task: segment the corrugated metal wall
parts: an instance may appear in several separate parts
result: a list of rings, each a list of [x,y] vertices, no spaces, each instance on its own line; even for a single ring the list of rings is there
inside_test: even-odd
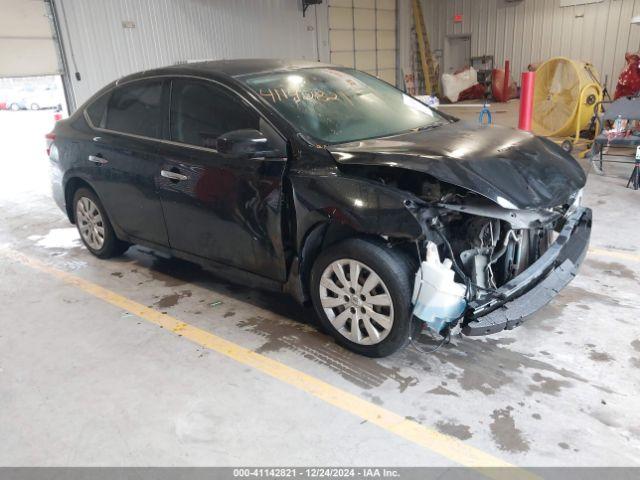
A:
[[[588,61],[596,66],[604,82],[605,74],[610,79],[607,86],[611,89],[624,65],[624,54],[628,51],[638,51],[640,44],[640,25],[631,25],[630,21],[633,15],[640,15],[640,0],[604,0],[599,3],[567,7],[560,7],[560,0],[526,0],[513,6],[505,6],[505,0],[422,0],[423,11],[433,49],[444,50],[446,35],[471,34],[472,55],[494,54],[497,65],[503,65],[506,58],[511,61],[513,75],[519,83],[519,73],[525,70],[529,63],[545,60],[554,56],[561,56]],[[462,22],[454,23],[454,14],[462,14]]]
[[[97,90],[114,79],[136,71],[172,64],[189,59],[206,59],[272,57],[307,59],[315,60],[323,56],[317,43],[316,22],[326,17],[326,13],[316,12],[317,7],[310,7],[303,19],[299,0],[54,0],[61,27],[68,65],[72,75],[78,70],[82,80],[71,79],[76,105],[79,105]],[[125,28],[122,22],[134,22],[135,28]]]
[[[276,57],[329,60],[328,23],[328,1],[307,11],[307,16],[303,19],[299,0],[54,0],[61,27],[76,105],[80,104],[99,88],[112,80],[132,72],[196,58]],[[560,55],[589,61],[597,67],[603,78],[608,74],[610,90],[624,65],[624,52],[637,50],[640,44],[640,26],[630,25],[631,16],[640,15],[640,0],[604,0],[600,3],[560,8],[560,0],[526,0],[514,6],[505,6],[505,0],[421,0],[433,49],[443,53],[446,35],[471,34],[472,55],[493,54],[500,66],[509,58],[516,77],[529,63]],[[398,0],[398,40],[400,67],[405,68],[409,65],[411,6],[410,0]],[[454,24],[454,14],[462,14],[462,22]],[[135,23],[135,28],[123,28],[123,21]],[[77,81],[72,75],[79,71],[83,80]]]

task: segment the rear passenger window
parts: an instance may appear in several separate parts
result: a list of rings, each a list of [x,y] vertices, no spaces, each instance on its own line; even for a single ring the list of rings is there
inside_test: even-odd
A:
[[[106,118],[106,109],[107,103],[110,97],[110,93],[106,93],[100,97],[87,107],[86,112],[91,122],[94,127],[104,127],[104,123]]]
[[[174,80],[172,84],[171,99],[171,139],[182,143],[216,149],[216,142],[218,137],[233,130],[246,129],[264,130],[260,117],[258,113],[246,107],[238,97],[210,83],[187,80]]]
[[[106,128],[114,131],[154,138],[161,138],[161,111],[162,81],[157,79],[152,81],[142,81],[122,86],[114,90],[108,102],[106,121]]]

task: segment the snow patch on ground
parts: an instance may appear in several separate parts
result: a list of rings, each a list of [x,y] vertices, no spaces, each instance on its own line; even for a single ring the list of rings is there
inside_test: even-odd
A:
[[[88,265],[87,262],[81,260],[75,259],[69,259],[64,261],[64,265],[66,270],[70,271],[74,271],[79,270],[84,268]]]
[[[81,242],[77,228],[70,227],[72,228],[63,228],[53,229],[43,236],[34,235],[28,238],[31,240],[37,240],[36,245],[45,248],[56,248],[69,249],[79,247],[81,246]]]

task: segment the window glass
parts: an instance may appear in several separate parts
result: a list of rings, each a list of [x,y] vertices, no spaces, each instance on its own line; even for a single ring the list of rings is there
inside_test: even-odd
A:
[[[447,122],[443,117],[422,103],[383,81],[353,69],[311,68],[293,71],[251,75],[241,79],[272,106],[294,126],[312,137],[326,143],[340,143],[385,136],[422,128],[431,128]]]
[[[152,81],[136,82],[117,88],[113,92],[108,104],[106,123],[106,128],[115,131],[154,138],[161,138],[161,111],[162,81],[157,79]]]
[[[111,94],[109,93],[103,95],[92,103],[86,110],[87,114],[89,117],[93,126],[98,127],[104,127],[105,116],[107,103]]]
[[[240,98],[222,88],[207,82],[177,79],[173,81],[171,96],[171,115],[170,128],[172,140],[182,143],[216,149],[217,140],[221,135],[235,130],[246,129],[253,129],[261,131],[269,138],[268,133],[258,113],[244,105]]]

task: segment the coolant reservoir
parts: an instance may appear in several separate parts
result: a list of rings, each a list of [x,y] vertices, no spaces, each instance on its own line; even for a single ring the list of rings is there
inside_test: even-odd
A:
[[[451,267],[452,263],[450,259],[446,259],[441,263],[436,244],[428,242],[427,247],[426,260],[422,262],[420,267],[415,276],[414,291],[412,301],[414,305],[414,315],[425,322],[430,329],[438,333],[448,324],[459,318],[464,312],[466,305],[466,286],[454,281],[454,272]]]

